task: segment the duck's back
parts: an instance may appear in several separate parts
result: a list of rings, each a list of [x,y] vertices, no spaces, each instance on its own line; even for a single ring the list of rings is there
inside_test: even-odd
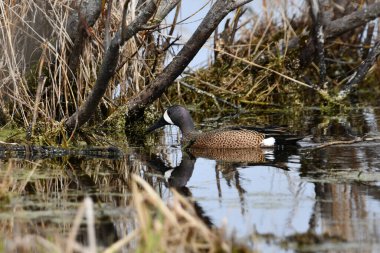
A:
[[[222,148],[220,149],[228,148],[234,148],[236,149],[241,148],[245,148],[260,147],[266,135],[253,130],[239,129],[220,129],[216,130],[198,134],[192,141],[191,148]]]

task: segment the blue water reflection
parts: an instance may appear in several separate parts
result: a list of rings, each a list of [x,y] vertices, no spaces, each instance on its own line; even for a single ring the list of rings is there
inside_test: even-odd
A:
[[[242,163],[223,161],[222,162],[204,158],[197,158],[194,167],[192,174],[186,185],[192,191],[192,196],[210,217],[216,226],[225,226],[228,232],[235,234],[239,237],[245,237],[253,232],[270,233],[280,236],[307,231],[310,218],[315,201],[314,185],[301,179],[298,172],[299,166],[299,156],[293,155],[286,164],[287,170],[270,165],[248,165]],[[179,157],[183,158],[181,149],[172,149],[169,156],[173,163],[177,162]],[[265,155],[269,164],[274,159],[273,150],[268,149]],[[175,139],[178,133],[174,133]],[[167,198],[171,196],[163,196]]]

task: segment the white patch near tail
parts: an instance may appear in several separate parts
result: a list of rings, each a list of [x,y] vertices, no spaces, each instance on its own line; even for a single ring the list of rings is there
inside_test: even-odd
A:
[[[274,146],[275,142],[275,138],[273,137],[269,137],[271,138],[267,138],[263,140],[261,144],[263,145],[261,146]]]
[[[166,171],[165,170],[164,177],[165,179],[169,179],[170,178],[172,173],[174,170],[175,169],[171,169]]]
[[[167,112],[167,110],[166,110],[163,116],[164,120],[168,123],[172,125],[174,125],[173,121],[172,121]]]

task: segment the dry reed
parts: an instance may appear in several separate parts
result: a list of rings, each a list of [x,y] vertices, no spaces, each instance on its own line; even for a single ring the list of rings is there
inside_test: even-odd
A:
[[[123,237],[105,248],[100,248],[97,244],[97,240],[103,238],[96,238],[95,217],[95,211],[93,202],[90,197],[86,197],[80,205],[74,219],[68,236],[64,239],[57,235],[46,237],[34,234],[18,235],[7,240],[6,246],[7,252],[63,252],[67,253],[74,252],[92,253],[99,252],[109,253],[114,252],[119,252],[126,249],[138,252],[252,252],[249,248],[238,244],[226,236],[222,229],[208,227],[197,215],[190,200],[182,196],[173,189],[171,203],[165,203],[150,185],[144,180],[137,175],[133,175],[132,189],[133,205],[135,211],[138,227],[131,231]],[[80,228],[85,226],[88,240],[87,239],[87,246],[77,240]]]
[[[120,27],[122,16],[122,1],[107,1],[113,4],[109,21],[101,16],[93,28],[88,28],[89,39],[85,44],[78,68],[72,71],[68,65],[71,48],[73,44],[68,33],[67,21],[72,14],[77,12],[71,1],[55,1],[29,0],[27,1],[0,1],[0,49],[2,53],[0,59],[0,102],[1,114],[10,125],[22,126],[30,130],[32,135],[39,135],[51,130],[46,136],[53,134],[58,135],[61,120],[70,116],[81,105],[91,89],[104,56],[105,23],[110,28],[109,35],[113,35]],[[154,75],[150,69],[150,62],[155,61],[157,72],[160,68],[161,60],[156,61],[153,57],[159,57],[152,52],[151,47],[158,47],[166,42],[165,31],[153,34],[142,33],[126,43],[122,49],[118,70],[110,85],[103,99],[99,110],[94,119],[101,121],[105,119],[116,110],[118,106],[123,105],[129,96],[133,96],[148,84]],[[128,8],[127,23],[134,14],[134,8]],[[165,59],[165,52],[160,52],[159,58]]]

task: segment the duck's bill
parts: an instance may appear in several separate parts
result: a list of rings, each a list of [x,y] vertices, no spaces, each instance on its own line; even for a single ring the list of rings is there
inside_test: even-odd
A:
[[[162,116],[160,119],[146,130],[147,133],[149,133],[168,124],[164,119]]]

